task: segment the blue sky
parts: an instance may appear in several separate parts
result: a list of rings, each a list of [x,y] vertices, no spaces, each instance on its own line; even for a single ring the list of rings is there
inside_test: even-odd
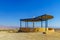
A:
[[[34,16],[39,16],[45,14],[49,14],[54,16],[55,17],[51,20],[49,20],[49,26],[58,27],[60,27],[60,17],[59,19],[60,15],[60,0],[0,0],[0,25],[13,26],[19,26],[19,19],[26,18],[30,18]]]

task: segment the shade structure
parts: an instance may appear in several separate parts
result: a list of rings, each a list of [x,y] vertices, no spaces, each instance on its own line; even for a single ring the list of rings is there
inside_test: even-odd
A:
[[[34,22],[39,22],[37,21],[41,22],[41,28],[43,28],[43,21],[45,21],[45,33],[47,31],[48,25],[48,20],[53,19],[51,18],[55,18],[51,15],[44,14],[44,15],[39,16],[34,18],[30,18],[24,19],[20,19],[20,28],[22,28],[22,24],[21,26],[22,22],[21,24],[22,21],[27,22],[25,24],[25,28],[27,28],[28,28],[28,22],[32,22],[33,24],[33,28],[34,30],[35,26]],[[26,26],[27,26],[27,27],[26,27]]]
[[[30,22],[34,22],[41,21],[45,21],[53,18],[53,16],[45,14],[44,15],[33,18],[24,19],[20,19],[20,21],[21,21],[28,22],[26,21]]]

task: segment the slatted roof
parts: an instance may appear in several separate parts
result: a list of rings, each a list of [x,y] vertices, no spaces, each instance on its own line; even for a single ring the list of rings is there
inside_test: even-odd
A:
[[[21,19],[19,20],[22,21],[27,22],[31,22],[42,21],[48,20],[54,18],[52,17],[54,16],[45,14],[34,18],[33,18]]]

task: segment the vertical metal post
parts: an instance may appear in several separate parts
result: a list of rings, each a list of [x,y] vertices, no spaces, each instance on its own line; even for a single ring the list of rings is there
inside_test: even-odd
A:
[[[26,27],[26,21],[25,23],[25,29]]]
[[[34,27],[34,21],[33,23],[33,29]]]
[[[45,22],[45,31],[47,31],[48,23],[47,19]]]
[[[46,14],[45,16],[45,33],[47,31],[48,23],[48,22],[47,19],[48,21]]]
[[[41,20],[42,18],[41,23],[41,29],[43,26],[43,20],[41,15]]]
[[[28,21],[26,22],[27,24],[26,25],[28,29]]]
[[[21,24],[21,20],[20,22],[20,30],[22,26]]]
[[[27,28],[28,26],[28,20],[27,22]]]
[[[43,21],[41,21],[41,29],[43,26]]]

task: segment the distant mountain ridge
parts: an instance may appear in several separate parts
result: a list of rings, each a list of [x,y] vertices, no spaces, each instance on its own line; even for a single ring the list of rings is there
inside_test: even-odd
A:
[[[17,26],[6,26],[0,25],[0,30],[4,30],[13,29],[19,29],[19,27]]]

